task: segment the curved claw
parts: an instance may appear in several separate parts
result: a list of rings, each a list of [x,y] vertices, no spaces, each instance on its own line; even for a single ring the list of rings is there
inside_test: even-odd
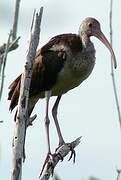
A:
[[[72,158],[73,156],[73,163],[75,163],[76,155],[76,153],[74,149],[70,146],[71,154],[68,160],[69,162]]]

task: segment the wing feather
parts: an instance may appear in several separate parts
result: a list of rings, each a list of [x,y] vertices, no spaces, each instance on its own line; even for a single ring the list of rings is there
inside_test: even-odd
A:
[[[49,90],[53,87],[57,80],[58,74],[58,73],[63,67],[67,57],[67,54],[66,49],[62,48],[65,47],[66,47],[73,52],[81,51],[82,49],[82,47],[80,39],[76,34],[64,34],[56,36],[50,40],[47,44],[37,51],[34,64],[33,67],[33,71],[31,83],[30,88],[30,98],[35,96],[40,93],[44,91]],[[12,111],[16,105],[17,105],[20,92],[20,87],[21,75],[17,77],[9,87],[10,90],[8,94],[8,100],[11,100],[10,107],[9,109]]]

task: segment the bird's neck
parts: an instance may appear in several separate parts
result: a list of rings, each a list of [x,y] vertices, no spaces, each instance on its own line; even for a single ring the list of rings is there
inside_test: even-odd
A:
[[[83,46],[83,47],[89,51],[93,48],[93,43],[91,41],[89,36],[86,35],[88,34],[82,34],[81,38]]]

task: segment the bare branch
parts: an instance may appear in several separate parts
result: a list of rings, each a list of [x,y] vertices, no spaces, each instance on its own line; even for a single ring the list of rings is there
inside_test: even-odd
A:
[[[13,50],[17,48],[18,46],[18,41],[20,38],[21,37],[17,38],[16,39],[17,34],[18,18],[19,14],[20,0],[16,0],[15,9],[15,11],[13,23],[13,27],[11,32],[8,38],[9,39],[9,43],[5,44],[5,43],[1,46],[0,47],[0,73],[1,77],[0,88],[0,101],[1,99],[3,90],[4,80],[4,75],[6,64],[7,56],[8,52]]]
[[[17,33],[18,20],[19,14],[20,4],[20,0],[16,0],[15,7],[15,11],[13,20],[12,35],[12,39],[10,39],[11,48],[9,48],[9,51],[16,49],[18,46],[18,39],[20,38],[17,38]],[[5,43],[1,46],[0,47],[0,55],[4,53],[5,51],[6,44]],[[17,42],[16,40],[17,39]]]
[[[119,102],[117,91],[115,79],[114,70],[113,66],[112,57],[111,58],[111,71],[112,81],[114,93],[116,104],[118,115],[118,116],[120,127],[121,129],[121,114]],[[113,35],[112,20],[113,6],[113,0],[110,0],[110,12],[109,16],[110,24],[110,41],[113,46]]]
[[[65,158],[64,157],[71,151],[71,147],[73,150],[80,142],[81,137],[78,138],[74,141],[70,143],[65,144],[59,148],[57,150],[53,157],[54,159],[47,162],[43,175],[39,177],[40,179],[41,180],[49,180],[50,176],[53,175],[53,170],[60,160],[63,161],[61,160]]]
[[[8,51],[9,52],[16,49],[18,46],[18,42],[20,38],[20,35],[19,37],[14,40],[15,41],[10,42],[9,46]],[[0,59],[1,59],[5,52],[6,43],[5,43],[1,46],[0,47]],[[1,60],[1,62],[2,62],[2,61]]]
[[[13,42],[16,38],[17,36],[17,32],[18,20],[19,16],[20,2],[22,0],[16,0],[15,8],[14,17],[13,25],[12,32],[12,40]]]
[[[25,143],[26,131],[28,119],[28,111],[27,113],[28,105],[29,89],[31,80],[33,64],[34,58],[35,60],[36,51],[39,41],[40,27],[43,9],[43,6],[38,14],[37,12],[36,14],[36,18],[35,22],[34,31],[31,36],[30,44],[26,63],[24,72],[22,76],[21,81],[20,95],[18,105],[18,109],[17,116],[15,124],[15,129],[14,133],[12,149],[13,151],[13,165],[11,175],[11,180],[21,180],[22,168],[22,160],[26,159],[25,158]],[[35,118],[36,117],[32,118],[35,119]]]
[[[6,54],[5,50],[6,52],[6,48],[7,46],[7,54],[10,50],[11,51],[17,48],[18,46],[18,40],[21,38],[19,37],[14,40],[15,41],[10,42],[10,39],[9,41],[9,45],[8,43],[4,44],[0,47],[1,48],[0,51],[0,74],[1,72],[2,66],[4,62],[4,60],[3,60],[5,55],[3,54]],[[11,35],[12,37],[12,32]],[[7,38],[9,39],[9,37]]]
[[[33,121],[36,119],[37,115],[35,113],[35,115],[29,118],[27,122],[27,126],[26,124],[27,128],[28,126],[32,126],[33,125]]]
[[[0,56],[0,79],[1,77],[0,82],[0,100],[1,102],[2,95],[4,84],[5,73],[5,69],[6,65],[8,52],[13,50],[17,48],[18,46],[18,40],[21,38],[19,37],[12,42],[10,42],[10,40],[12,36],[12,30],[9,35],[7,43],[2,46],[1,45]]]
[[[10,42],[10,39],[12,35],[12,31],[10,31],[10,32],[6,46],[5,51],[3,58],[2,62],[3,61],[2,71],[1,76],[0,92],[0,100],[1,100],[3,88],[4,82],[5,69],[6,65],[7,56]],[[1,71],[0,70],[0,72],[1,72]]]

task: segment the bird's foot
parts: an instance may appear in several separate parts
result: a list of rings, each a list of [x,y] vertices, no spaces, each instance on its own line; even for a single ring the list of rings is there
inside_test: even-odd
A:
[[[68,145],[70,149],[71,153],[69,158],[68,161],[70,161],[73,157],[73,163],[75,163],[76,155],[76,153],[74,149],[71,144],[72,143],[68,143]]]
[[[76,155],[76,153],[73,146],[72,147],[72,143],[66,143],[64,142],[63,144],[59,144],[55,151],[55,152],[59,157],[60,155],[60,160],[63,161],[63,158],[59,152],[58,152],[61,147],[64,146],[68,146],[68,148],[69,148],[71,152],[70,156],[68,160],[69,162],[73,157],[73,163],[75,163]]]

